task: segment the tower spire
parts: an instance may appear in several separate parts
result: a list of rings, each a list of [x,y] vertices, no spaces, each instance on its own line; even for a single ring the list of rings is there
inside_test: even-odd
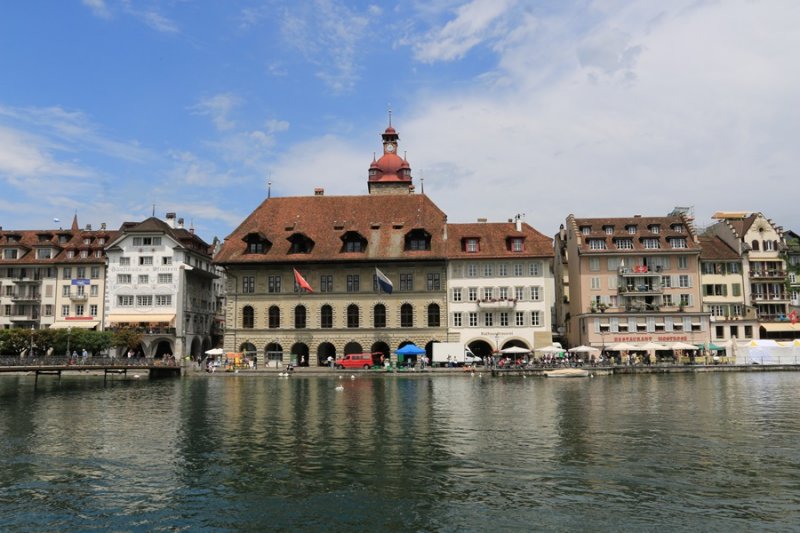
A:
[[[388,103],[387,105],[388,117],[388,124],[390,128],[392,125],[392,112],[391,103]]]
[[[78,221],[77,216],[77,211],[75,211],[75,212],[72,223],[71,230],[74,231],[78,231],[79,229]]]

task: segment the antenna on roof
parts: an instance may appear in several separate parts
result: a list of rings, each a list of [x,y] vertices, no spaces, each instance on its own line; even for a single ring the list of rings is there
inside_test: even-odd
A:
[[[152,206],[152,215],[154,218],[155,214],[156,204],[154,203]]]
[[[422,169],[420,169],[420,180],[421,190],[421,194],[424,194],[424,170]]]
[[[268,189],[268,200],[271,196],[271,184],[272,186],[271,178],[271,173],[270,171],[268,178],[268,183],[267,181]]]
[[[387,106],[388,115],[388,119],[389,127],[393,126],[392,125],[392,114],[391,103],[388,103]]]

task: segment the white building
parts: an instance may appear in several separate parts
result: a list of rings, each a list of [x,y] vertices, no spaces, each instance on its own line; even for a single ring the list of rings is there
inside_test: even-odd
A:
[[[473,224],[448,224],[448,341],[464,343],[477,355],[483,356],[515,345],[532,350],[552,343],[552,311],[554,302],[553,253],[552,240],[516,218],[506,223],[489,223],[482,220]]]
[[[211,263],[210,246],[192,232],[183,227],[183,218],[176,221],[174,213],[168,213],[166,222],[152,216],[141,223],[129,222],[123,224],[116,238],[107,246],[108,268],[105,306],[106,312],[105,329],[128,327],[144,333],[143,340],[137,352],[147,357],[163,357],[166,353],[181,357],[188,355],[198,357],[212,346],[211,333],[217,306],[213,288],[214,281],[217,277]]]

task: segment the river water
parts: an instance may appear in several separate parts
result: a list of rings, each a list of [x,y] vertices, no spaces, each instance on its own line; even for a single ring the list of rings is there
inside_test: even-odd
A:
[[[0,377],[0,531],[226,531],[230,530],[425,531],[690,531],[797,530],[800,515],[800,373],[773,372],[613,376],[564,380],[481,376],[369,377],[307,376],[209,376],[155,381],[133,379],[104,382],[102,377],[41,377],[36,388],[32,377]]]

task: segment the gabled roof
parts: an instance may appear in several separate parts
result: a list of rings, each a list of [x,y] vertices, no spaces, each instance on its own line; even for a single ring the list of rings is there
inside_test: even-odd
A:
[[[729,246],[721,239],[717,236],[699,236],[701,248],[700,259],[704,261],[717,260],[723,260],[727,261],[734,260],[741,260],[736,251]]]
[[[0,265],[25,265],[36,264],[47,265],[59,263],[78,263],[82,264],[101,263],[105,262],[105,256],[95,257],[95,251],[104,249],[105,245],[99,243],[100,236],[110,242],[115,233],[105,230],[54,229],[50,230],[10,230],[0,231],[0,248],[17,248],[20,252],[17,259],[4,259],[0,253]],[[52,256],[47,259],[37,259],[37,249],[49,248],[53,250]],[[85,250],[89,252],[87,257],[81,257],[79,252]],[[9,242],[9,236],[17,237],[18,242]],[[63,243],[58,240],[62,235],[69,238]],[[74,251],[74,257],[68,257],[68,251]],[[90,239],[89,244],[83,244],[86,238]],[[47,236],[51,238],[42,240]]]
[[[580,251],[590,253],[640,253],[644,251],[648,253],[656,253],[668,251],[687,252],[695,252],[699,251],[699,245],[694,227],[688,219],[683,216],[676,215],[668,216],[642,216],[607,218],[576,218],[571,214],[567,219],[567,229],[577,237]],[[661,248],[645,248],[642,238],[658,238],[661,244]],[[618,248],[614,241],[618,239],[628,239],[632,241],[632,248]],[[605,249],[591,249],[589,240],[602,240],[607,244]],[[672,247],[669,241],[673,238],[685,238],[685,247]],[[653,232],[650,228],[655,225],[659,227],[658,233]],[[635,233],[629,233],[628,228],[632,226],[636,228]],[[588,227],[590,231],[585,234],[581,228]],[[675,226],[680,226],[682,231],[675,231]],[[611,233],[607,232],[606,228],[612,228]]]
[[[132,234],[162,234],[167,235],[185,247],[203,254],[211,255],[211,246],[193,232],[184,228],[174,228],[162,220],[156,217],[150,217],[141,222],[124,222],[121,226],[116,239],[109,244],[115,245],[123,238]]]
[[[448,259],[486,258],[553,257],[554,253],[552,239],[539,232],[526,223],[521,223],[521,231],[517,231],[514,222],[494,223],[480,223],[448,224]],[[468,252],[464,250],[463,239],[479,238],[479,245],[477,252]],[[507,241],[513,238],[523,238],[523,250],[519,252],[512,252]]]
[[[263,201],[226,239],[215,259],[216,264],[330,261],[335,260],[432,259],[443,259],[446,253],[444,239],[445,214],[424,194],[403,194],[405,195],[314,196],[269,198]],[[423,229],[431,235],[431,250],[404,250],[405,236],[414,229]],[[343,253],[341,236],[349,231],[356,231],[367,239],[366,252]],[[247,253],[246,235],[260,232],[273,244],[266,253]],[[315,242],[310,253],[289,254],[290,244],[288,237],[300,232]]]

